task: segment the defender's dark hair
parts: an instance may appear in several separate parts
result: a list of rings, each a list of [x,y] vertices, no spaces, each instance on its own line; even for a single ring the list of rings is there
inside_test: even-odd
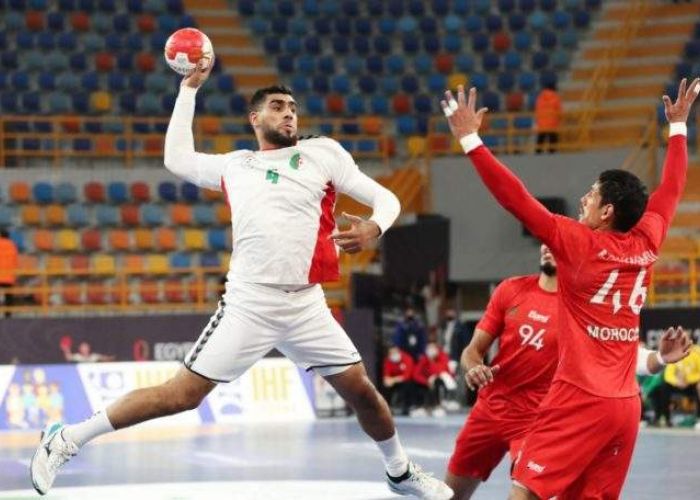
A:
[[[9,238],[9,233],[8,229],[3,227],[4,228],[0,228],[0,237],[3,238]]]
[[[284,94],[288,95],[293,96],[292,90],[288,87],[284,85],[280,84],[281,85],[275,85],[262,88],[257,90],[252,97],[249,104],[249,112],[258,111],[260,105],[264,102],[267,95],[274,94]]]
[[[637,176],[625,170],[614,169],[602,172],[598,180],[601,197],[601,205],[612,204],[614,208],[614,219],[612,227],[616,231],[626,232],[633,228],[642,217],[648,201],[648,195],[646,187]]]

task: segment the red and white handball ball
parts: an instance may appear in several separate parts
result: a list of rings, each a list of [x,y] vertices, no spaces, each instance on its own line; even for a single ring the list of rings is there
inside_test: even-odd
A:
[[[164,53],[167,64],[177,73],[183,75],[189,75],[195,68],[200,59],[207,58],[212,62],[214,54],[212,43],[206,35],[198,29],[192,28],[183,28],[173,33],[168,39],[165,45]]]

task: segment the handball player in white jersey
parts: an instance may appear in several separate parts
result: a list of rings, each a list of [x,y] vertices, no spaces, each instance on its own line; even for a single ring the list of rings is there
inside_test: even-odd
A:
[[[30,467],[32,483],[40,495],[49,491],[59,468],[87,442],[100,435],[152,419],[196,408],[217,383],[234,381],[274,347],[300,366],[323,376],[354,410],[363,429],[377,444],[385,465],[387,484],[394,493],[428,499],[450,499],[453,491],[409,461],[400,443],[389,408],[370,381],[355,346],[329,312],[320,283],[339,278],[337,247],[352,254],[368,247],[393,224],[401,209],[395,195],[359,171],[351,156],[334,140],[322,137],[303,140],[297,139],[297,105],[288,88],[276,86],[258,90],[251,100],[249,118],[259,145],[259,151],[242,150],[216,155],[195,152],[192,127],[196,92],[209,75],[212,65],[204,62],[195,72],[183,80],[166,136],[164,164],[171,172],[201,187],[223,191],[232,212],[233,249],[225,292],[217,310],[184,361],[184,367],[165,384],[128,393],[105,410],[76,425],[53,424],[45,430]],[[350,215],[351,229],[337,233],[333,213],[336,193],[344,193],[374,209],[369,221]]]

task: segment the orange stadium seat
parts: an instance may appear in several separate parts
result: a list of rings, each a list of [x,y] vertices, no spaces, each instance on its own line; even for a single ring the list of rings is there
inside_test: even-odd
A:
[[[231,223],[231,212],[230,208],[227,203],[221,203],[216,205],[215,212],[215,216],[218,224],[223,225],[227,225]]]
[[[177,245],[177,235],[175,231],[171,228],[159,228],[156,233],[157,248],[162,251],[172,251],[176,249]]]
[[[137,26],[139,31],[143,33],[150,33],[156,30],[156,23],[155,19],[152,15],[148,14],[143,14],[138,17],[137,22]]]
[[[377,116],[366,116],[361,119],[361,129],[365,134],[376,135],[380,134],[382,130],[383,123],[381,118]]]
[[[80,119],[76,117],[66,117],[60,121],[63,132],[70,133],[78,133],[80,130]]]
[[[208,189],[201,189],[202,200],[205,202],[216,202],[222,199],[222,192]]]
[[[64,304],[71,305],[79,305],[83,303],[83,284],[80,282],[76,282],[71,281],[62,283],[61,294]]]
[[[25,20],[26,26],[28,30],[36,32],[44,30],[45,22],[44,15],[38,11],[28,11],[25,16]]]
[[[35,250],[43,252],[49,252],[54,250],[54,236],[53,232],[43,229],[37,229],[33,235],[33,241]]]
[[[61,274],[65,273],[68,269],[68,262],[66,258],[62,256],[56,255],[47,255],[44,265],[45,268],[48,273],[57,274]]]
[[[137,250],[152,250],[154,247],[154,242],[153,231],[149,229],[143,228],[137,228],[134,233],[135,246]]]
[[[65,225],[66,221],[66,213],[65,208],[61,205],[53,204],[46,207],[45,213],[46,221],[49,225],[58,226]]]
[[[114,251],[124,251],[129,250],[130,246],[130,241],[129,234],[126,230],[120,229],[113,229],[108,232],[109,247]]]
[[[97,229],[88,229],[83,231],[81,235],[81,246],[84,251],[99,251],[102,246],[102,232]]]
[[[139,274],[144,272],[144,259],[142,255],[125,255],[124,258],[122,268],[127,272],[133,274]]]
[[[95,68],[100,72],[109,72],[113,70],[115,62],[114,55],[108,52],[100,52],[95,55]]]
[[[220,119],[216,117],[202,117],[199,122],[199,124],[203,133],[209,135],[214,135],[219,134],[221,130],[221,126]]]
[[[467,86],[469,80],[467,75],[463,73],[454,73],[449,76],[447,81],[448,89],[456,90],[459,85],[463,85]]]
[[[115,150],[115,141],[113,137],[107,136],[97,136],[94,141],[94,147],[96,152],[102,155],[110,155],[114,154]]]
[[[90,94],[90,106],[92,110],[98,113],[106,113],[112,110],[112,99],[111,95],[107,92],[103,91],[97,91]]]
[[[89,30],[90,26],[90,19],[87,13],[82,11],[72,13],[71,20],[71,26],[75,31],[80,32],[84,32]]]
[[[27,271],[36,271],[40,270],[39,259],[36,255],[20,254],[18,257],[18,270],[26,272]]]
[[[162,154],[164,147],[164,137],[150,137],[145,140],[144,145],[144,149],[146,152]]]
[[[190,225],[192,221],[192,210],[190,205],[179,203],[171,205],[170,212],[170,217],[173,224],[180,225]]]
[[[142,203],[150,201],[151,197],[150,192],[150,188],[148,184],[144,182],[134,182],[130,187],[131,196],[134,201]]]
[[[74,252],[78,250],[80,245],[80,241],[79,236],[77,231],[70,229],[61,229],[57,234],[56,241],[57,249],[61,251],[68,252]]]
[[[176,278],[171,278],[166,280],[163,287],[164,289],[165,300],[168,302],[180,303],[185,302],[192,302],[196,301],[196,294],[194,289],[189,281],[183,280]]]
[[[144,73],[148,73],[153,72],[156,66],[156,62],[154,56],[149,52],[142,52],[136,55],[136,65],[139,70]]]
[[[27,203],[30,198],[30,189],[29,185],[25,182],[14,182],[10,185],[9,190],[9,194],[10,200],[14,203]]]
[[[20,212],[20,219],[23,225],[29,226],[33,226],[40,225],[42,221],[41,210],[38,205],[31,204],[29,205],[22,205]]]
[[[113,294],[109,293],[108,285],[101,281],[87,282],[86,299],[88,303],[98,305],[112,303],[114,302]]]
[[[156,303],[160,302],[160,290],[159,283],[155,280],[147,279],[141,281],[138,286],[140,298],[142,302],[147,303]]]

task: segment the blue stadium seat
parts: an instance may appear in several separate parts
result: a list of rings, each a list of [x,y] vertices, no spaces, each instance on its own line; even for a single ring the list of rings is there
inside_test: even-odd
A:
[[[48,204],[54,202],[54,191],[53,187],[50,183],[44,182],[36,182],[32,187],[32,194],[33,198],[37,203],[44,204]]]
[[[404,4],[403,0],[388,0],[387,4],[388,3],[386,11],[393,17],[401,17],[404,13]]]
[[[157,92],[162,93],[167,91],[170,87],[170,83],[168,78],[164,74],[155,72],[154,73],[148,74],[145,78],[145,86],[148,91],[153,92]],[[220,91],[224,91],[221,87],[221,81],[217,79],[217,86]],[[226,92],[234,90],[231,88],[230,90],[226,90]],[[230,80],[230,76],[228,79]]]
[[[514,47],[519,51],[529,51],[531,47],[532,43],[532,37],[530,33],[526,31],[520,31],[514,35]]]
[[[28,73],[22,71],[18,71],[13,73],[11,77],[11,81],[12,87],[16,90],[28,90],[30,86],[30,78]]]
[[[354,30],[356,34],[365,35],[371,35],[373,30],[372,22],[369,18],[365,17],[361,17],[356,19],[354,24],[355,28]]]
[[[309,16],[311,17],[319,15],[320,12],[319,3],[317,0],[304,0],[302,8],[303,12],[305,16]]]
[[[41,98],[39,92],[29,92],[22,94],[21,102],[24,112],[32,114],[38,114],[42,111],[41,108]]]
[[[322,50],[322,44],[320,38],[316,36],[313,36],[305,38],[304,43],[304,48],[305,52],[309,54],[316,55],[320,54]]]
[[[464,21],[464,25],[467,32],[472,33],[477,33],[482,31],[484,24],[482,17],[477,15],[469,15]]]
[[[379,115],[385,115],[389,113],[389,101],[387,97],[383,95],[375,95],[371,97],[371,113]]]
[[[63,50],[70,51],[75,50],[77,46],[77,39],[75,34],[71,32],[66,32],[58,34],[58,47]]]
[[[549,64],[549,57],[547,53],[543,51],[537,51],[532,56],[532,68],[535,70],[540,70],[546,68]]]
[[[522,90],[527,92],[532,90],[535,88],[537,81],[535,74],[530,72],[521,72],[518,76],[518,87]]]
[[[81,79],[81,85],[83,90],[90,91],[94,91],[98,90],[100,86],[99,77],[96,72],[87,72],[89,73],[84,73]]]
[[[504,92],[508,92],[514,88],[515,82],[515,77],[513,73],[507,72],[502,72],[498,74],[497,82],[497,86],[499,91]]]
[[[132,91],[137,93],[141,93],[145,91],[145,76],[140,73],[132,73],[129,78],[129,87]]]
[[[557,0],[540,0],[540,8],[546,12],[550,12],[556,9],[557,5]]]
[[[157,23],[158,29],[165,32],[171,33],[179,28],[179,18],[170,14],[161,14],[157,16]]]
[[[319,74],[312,77],[312,90],[317,93],[322,94],[326,94],[330,91],[330,86],[328,76]]]
[[[221,268],[221,262],[220,258],[219,253],[215,252],[201,252],[200,263],[201,267],[208,268]]]
[[[18,57],[16,51],[3,51],[2,56],[1,54],[0,60],[4,69],[14,69],[18,68]]]
[[[472,49],[476,52],[482,52],[488,49],[490,45],[490,41],[487,35],[483,33],[475,33],[472,39]]]
[[[134,57],[132,53],[126,52],[122,52],[117,55],[116,62],[117,68],[122,71],[129,71],[129,72],[133,70],[133,63]]]
[[[397,23],[394,18],[388,17],[384,17],[379,19],[378,26],[379,32],[383,35],[392,35],[396,32],[397,28]]]
[[[44,133],[49,133],[53,132],[53,127],[52,122],[48,121],[37,121],[33,123],[34,127],[33,128],[35,132]]]
[[[435,18],[431,17],[422,17],[419,22],[419,26],[420,30],[423,34],[433,34],[437,33],[438,29],[438,24]]]
[[[531,28],[536,31],[542,30],[542,29],[546,28],[549,22],[549,19],[547,15],[539,10],[532,13],[528,18],[528,23]]]
[[[189,182],[184,182],[181,186],[181,196],[183,200],[187,202],[194,203],[199,201],[200,195],[199,187]]]
[[[495,33],[501,31],[503,27],[503,23],[501,15],[491,14],[486,19],[486,26],[487,30],[491,33]]]
[[[65,204],[74,203],[77,199],[77,192],[76,188],[74,184],[69,182],[61,182],[56,186],[55,191],[55,197],[57,202],[61,204]]]
[[[412,94],[418,91],[420,86],[418,78],[414,75],[410,74],[405,74],[401,79],[401,89],[407,93]]]
[[[377,89],[377,83],[375,78],[371,75],[361,75],[358,81],[358,86],[361,92],[368,94],[373,94]]]
[[[489,78],[487,74],[483,73],[473,73],[470,78],[470,85],[474,86],[479,92],[485,91],[489,86]]]
[[[292,90],[297,94],[306,94],[309,90],[310,87],[308,79],[304,74],[296,74],[292,77],[291,84]]]
[[[418,54],[413,60],[415,71],[420,74],[426,74],[432,72],[433,68],[433,58],[428,54],[422,53],[424,54]]]
[[[415,134],[417,129],[415,119],[411,116],[407,115],[397,116],[396,122],[397,130],[400,134],[405,136]]]
[[[528,130],[532,129],[533,125],[533,120],[531,116],[519,116],[514,118],[513,124],[516,129],[521,129]]]
[[[192,267],[192,258],[191,254],[186,253],[182,252],[177,252],[170,255],[170,267],[174,269],[187,269]]]
[[[314,19],[313,24],[314,28],[314,32],[321,36],[330,35],[333,31],[331,22],[328,18],[322,17]]]
[[[332,44],[333,52],[338,55],[343,55],[348,53],[350,49],[350,44],[348,38],[343,36],[334,36],[332,39]]]
[[[98,7],[100,11],[105,12],[113,12],[116,10],[116,6],[115,1],[117,0],[99,0],[99,2]]]
[[[413,54],[417,53],[420,49],[420,42],[418,38],[413,35],[404,35],[402,39],[402,43],[403,51],[408,54]]]
[[[556,85],[558,78],[556,72],[550,70],[546,70],[541,72],[540,77],[540,83],[541,87],[547,87],[551,85]]]
[[[572,21],[572,15],[568,12],[559,10],[553,13],[552,20],[554,27],[558,30],[563,30],[567,28],[571,25]]]
[[[455,67],[458,71],[466,73],[470,73],[474,68],[474,58],[469,54],[464,53],[458,54],[455,58]]]
[[[555,32],[547,30],[545,30],[540,33],[540,47],[546,50],[553,49],[557,44],[557,37]]]
[[[386,75],[381,78],[381,91],[385,94],[390,96],[398,92],[400,88],[399,78],[395,75]]]
[[[300,38],[296,35],[292,35],[285,38],[283,42],[283,48],[285,53],[297,55],[302,51],[302,42]]]
[[[414,17],[406,16],[399,19],[397,26],[399,31],[405,34],[415,35],[415,33],[418,29],[418,23]]]
[[[392,46],[392,42],[390,38],[386,36],[376,36],[373,41],[374,51],[382,55],[387,55],[391,53],[393,48]]]
[[[219,116],[223,116],[228,114],[229,108],[228,98],[221,94],[213,94],[208,97],[206,101],[206,108],[209,113]]]
[[[482,61],[482,67],[485,71],[492,72],[497,70],[500,66],[500,58],[498,54],[494,52],[487,52],[483,54]]]
[[[109,183],[107,187],[107,196],[109,201],[115,204],[121,204],[125,203],[128,199],[128,191],[125,182],[115,181]]]
[[[587,28],[590,23],[590,15],[587,11],[583,10],[577,10],[574,14],[574,25],[578,28]]]
[[[419,94],[414,97],[414,108],[416,112],[425,114],[433,112],[433,99],[429,96],[425,94]]]
[[[49,94],[48,99],[48,109],[51,114],[61,114],[68,113],[71,109],[71,103],[69,95],[62,93],[54,93]]]
[[[271,54],[277,54],[281,52],[281,44],[280,39],[276,36],[269,36],[264,38],[263,43],[264,49],[266,53]]]
[[[328,75],[335,74],[335,66],[336,58],[332,56],[328,55],[322,57],[318,59],[318,68],[319,72]]]
[[[397,74],[403,74],[405,70],[405,62],[404,57],[398,54],[393,54],[388,56],[386,60],[386,65],[387,69],[390,73]]]
[[[144,48],[143,35],[139,33],[132,33],[127,36],[125,44],[127,49],[134,52],[141,52]]]
[[[367,0],[367,10],[370,15],[375,16],[381,16],[384,12],[384,4],[383,0]]]
[[[439,95],[441,93],[447,88],[447,79],[445,75],[438,73],[434,73],[428,76],[427,85],[428,89],[431,93]]]
[[[334,30],[337,35],[348,36],[352,33],[352,24],[350,20],[346,17],[339,17],[334,20]]]
[[[163,225],[165,217],[163,207],[155,203],[146,203],[148,204],[143,204],[140,208],[141,213],[140,218],[143,223],[148,226],[158,226]]]
[[[364,56],[369,55],[371,48],[370,42],[368,38],[364,36],[355,36],[353,39],[353,49],[356,54]]]
[[[311,74],[315,72],[316,66],[316,57],[306,54],[304,54],[299,56],[296,60],[296,71],[302,75]],[[346,66],[346,71],[349,73],[353,73],[347,69]]]
[[[271,29],[272,33],[279,36],[288,34],[288,24],[287,19],[283,18],[273,18],[271,22]]]
[[[158,194],[161,200],[167,203],[172,203],[177,201],[177,191],[176,187],[174,183],[169,181],[163,181],[158,186]]]
[[[352,94],[347,97],[347,105],[348,113],[352,115],[360,115],[365,114],[366,110],[365,105],[365,100],[363,96],[358,94]]]
[[[150,116],[158,114],[160,111],[160,101],[157,95],[153,93],[146,93],[138,96],[137,103],[137,112],[141,115]]]
[[[570,56],[568,52],[561,49],[557,49],[552,55],[551,62],[554,69],[560,71],[566,69],[569,65]]]
[[[522,59],[519,53],[511,50],[505,53],[503,57],[503,61],[505,69],[513,71],[520,71],[522,64]]]
[[[150,36],[150,45],[151,49],[159,51],[163,50],[169,34],[159,31],[157,31]]]
[[[210,226],[216,224],[216,219],[214,210],[212,204],[199,204],[193,207],[193,219],[195,224],[199,226],[203,225],[206,226]]]
[[[289,0],[280,0],[277,5],[277,9],[280,15],[286,17],[291,17],[295,15],[295,6],[293,1]]]
[[[18,50],[29,50],[35,48],[35,37],[33,33],[28,31],[21,31],[16,34],[15,41],[16,46]]]
[[[425,13],[425,6],[423,1],[419,0],[410,0],[408,3],[408,12],[412,15],[418,17],[422,17]]]
[[[128,0],[127,3],[127,11],[133,14],[139,14],[143,12],[143,2],[140,0]]]
[[[508,22],[509,27],[512,32],[518,32],[524,29],[527,23],[527,19],[523,13],[519,12],[514,12],[509,15]]]
[[[96,205],[95,213],[96,219],[99,226],[114,226],[118,225],[120,220],[119,211],[116,206],[112,206],[103,204]]]
[[[23,57],[25,68],[28,72],[37,72],[43,70],[46,66],[44,54],[38,51],[28,51]]]
[[[441,40],[438,36],[434,35],[426,35],[423,39],[423,46],[425,51],[429,54],[435,54],[441,50]]]
[[[337,74],[332,77],[331,82],[331,89],[335,92],[342,94],[346,94],[350,92],[351,87],[351,83],[350,79],[347,75],[343,74]],[[381,72],[381,66],[379,70]]]
[[[54,35],[52,32],[42,31],[37,36],[37,44],[39,48],[46,51],[53,50],[56,45]]]
[[[568,49],[576,48],[578,44],[578,34],[576,30],[572,28],[567,30],[560,34],[560,41],[562,46]]]
[[[0,226],[5,227],[12,226],[13,224],[15,213],[14,209],[8,206],[0,205]]]
[[[461,52],[462,48],[462,38],[457,34],[452,33],[448,33],[443,40],[443,45],[446,52],[454,54]]]
[[[266,20],[262,18],[254,17],[248,21],[248,26],[254,35],[259,36],[267,35],[269,26]]]
[[[9,230],[10,239],[14,242],[17,247],[19,252],[22,253],[26,252],[25,234],[21,229],[14,228]]]

